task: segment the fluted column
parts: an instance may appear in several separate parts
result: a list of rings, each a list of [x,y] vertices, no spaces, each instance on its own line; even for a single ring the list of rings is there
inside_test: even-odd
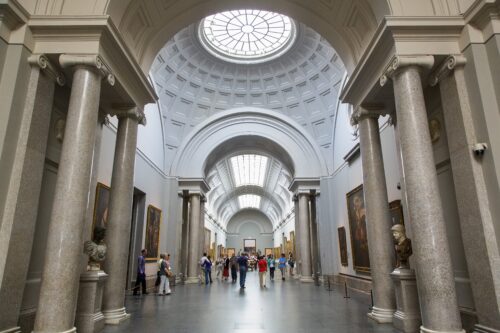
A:
[[[105,265],[105,271],[109,275],[104,285],[103,298],[103,313],[106,324],[118,324],[129,317],[124,306],[127,270],[127,263],[129,252],[132,207],[133,201],[133,186],[138,124],[145,124],[144,114],[135,108],[125,110],[120,110],[115,112],[119,120],[117,133],[111,185],[109,212],[109,219],[107,224],[106,237],[107,251]]]
[[[460,220],[460,226],[478,321],[473,332],[479,333],[496,332],[500,331],[500,275],[498,271],[498,264],[500,260],[499,247],[494,231],[496,222],[491,213],[490,208],[491,203],[484,177],[484,159],[489,156],[477,156],[471,148],[481,137],[474,127],[473,114],[476,110],[471,105],[467,88],[464,70],[467,61],[463,55],[451,55],[443,62],[431,76],[431,85],[439,84],[447,135],[454,182]],[[488,149],[484,154],[491,154]]]
[[[299,208],[299,226],[301,239],[300,242],[301,247],[300,248],[302,265],[301,266],[301,275],[300,282],[313,282],[312,276],[311,257],[311,242],[310,223],[309,219],[310,215],[309,210],[309,200],[310,192],[298,192]]]
[[[364,197],[366,212],[370,265],[371,266],[372,286],[374,304],[368,316],[380,323],[387,323],[392,322],[392,318],[396,308],[394,285],[389,274],[393,271],[394,246],[390,230],[392,225],[389,213],[387,190],[378,121],[379,115],[383,113],[383,109],[359,107],[352,117],[352,124],[359,124],[360,146],[362,158]]]
[[[34,329],[34,332],[75,332],[74,322],[80,272],[80,262],[83,245],[82,238],[85,215],[88,202],[91,169],[102,77],[107,76],[110,83],[114,82],[113,78],[98,56],[81,56],[61,55],[59,59],[62,67],[70,67],[74,71],[65,134],[58,171],[54,200],[47,239],[47,245],[38,306]]]
[[[417,275],[417,280],[422,318],[421,332],[427,333],[444,332],[463,332],[457,302],[453,270],[440,197],[436,170],[430,138],[427,115],[420,72],[424,67],[431,68],[434,60],[432,56],[421,56],[419,57],[396,57],[387,71],[381,79],[381,84],[385,83],[388,77],[392,77],[393,82],[402,159],[403,172],[405,179],[408,208],[413,239],[414,262]]]
[[[189,231],[189,238],[188,261],[188,275],[186,283],[198,283],[199,281],[198,277],[199,271],[199,259],[201,258],[200,235],[200,217],[201,207],[200,203],[201,199],[201,193],[190,193],[189,196],[190,200]]]

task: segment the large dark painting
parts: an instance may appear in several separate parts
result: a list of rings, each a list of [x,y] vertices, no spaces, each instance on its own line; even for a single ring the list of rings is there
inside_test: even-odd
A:
[[[145,242],[145,247],[147,250],[147,259],[156,260],[159,256],[159,242],[161,219],[161,210],[149,204],[147,214],[147,220]]]
[[[348,266],[347,244],[346,241],[346,234],[345,227],[339,227],[338,230],[339,246],[341,262],[342,266]]]
[[[98,226],[106,228],[108,219],[108,212],[110,196],[110,187],[107,186],[101,183],[97,183],[96,192],[94,211],[93,221],[92,228],[92,239],[94,239],[94,230],[96,226]]]
[[[364,201],[363,184],[346,194],[350,230],[353,261],[353,266],[356,271],[370,273],[370,266],[367,234],[366,217],[365,212]]]

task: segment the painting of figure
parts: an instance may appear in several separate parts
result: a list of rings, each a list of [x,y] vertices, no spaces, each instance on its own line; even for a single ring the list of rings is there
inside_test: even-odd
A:
[[[94,231],[96,226],[102,227],[106,228],[108,219],[108,212],[110,196],[110,187],[107,186],[101,183],[97,183],[94,210],[92,229],[92,239],[94,239]]]
[[[370,266],[367,234],[366,217],[365,212],[364,201],[363,184],[346,194],[351,239],[351,243],[354,269],[359,272],[370,273]]]
[[[154,260],[158,259],[159,255],[159,243],[161,219],[162,214],[161,210],[149,204],[147,214],[147,220],[145,242],[145,247],[147,250],[148,258],[146,259]]]
[[[342,266],[348,266],[348,256],[347,251],[346,234],[345,227],[339,227],[338,229],[339,247],[341,262]]]
[[[254,254],[257,252],[256,245],[256,239],[244,239],[244,243],[243,248],[244,246],[244,251],[249,255]]]

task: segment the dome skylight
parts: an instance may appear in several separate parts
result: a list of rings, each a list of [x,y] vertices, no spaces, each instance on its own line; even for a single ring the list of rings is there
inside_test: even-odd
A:
[[[264,180],[267,169],[268,159],[266,156],[251,154],[245,154],[243,155],[233,156],[230,160],[232,169],[233,179],[236,187],[247,185],[254,185],[263,187],[264,183]]]
[[[295,26],[292,20],[286,16],[276,13],[259,10],[244,9],[218,13],[207,17],[200,23],[200,39],[207,50],[214,55],[222,59],[238,63],[257,63],[270,60],[279,56],[288,50],[293,43],[296,35]]]

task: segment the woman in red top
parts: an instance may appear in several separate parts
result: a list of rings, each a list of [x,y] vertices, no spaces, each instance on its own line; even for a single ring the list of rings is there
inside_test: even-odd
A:
[[[267,266],[267,262],[262,255],[261,257],[260,255],[258,263],[260,287],[266,287],[266,280]]]

